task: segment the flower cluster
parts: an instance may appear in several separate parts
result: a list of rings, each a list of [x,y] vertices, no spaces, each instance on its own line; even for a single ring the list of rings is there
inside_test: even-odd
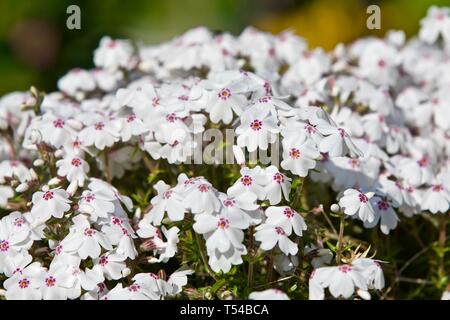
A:
[[[215,34],[200,26],[164,44],[135,46],[130,40],[103,38],[94,53],[95,70],[72,69],[58,81],[58,91],[45,94],[37,91],[9,93],[0,99],[0,282],[6,299],[161,299],[178,296],[194,298],[208,295],[189,284],[188,276],[230,280],[227,274],[248,274],[248,287],[233,291],[232,297],[256,299],[289,299],[279,288],[269,289],[275,273],[308,283],[309,299],[325,299],[327,290],[334,298],[372,298],[369,292],[385,288],[381,261],[369,257],[370,244],[350,242],[343,237],[346,222],[388,235],[404,220],[423,213],[426,217],[443,216],[444,229],[450,205],[450,57],[450,10],[432,7],[422,21],[419,36],[407,41],[402,31],[391,31],[383,38],[362,38],[347,46],[339,45],[331,52],[308,48],[304,40],[290,32],[273,35],[248,27],[237,38],[227,33]],[[196,150],[206,148],[199,136],[210,128],[231,129],[238,139],[230,146],[238,163],[230,166],[192,165]],[[271,157],[280,157],[279,166],[249,161],[246,155],[271,150]],[[330,221],[329,214],[340,217],[339,233]],[[263,277],[267,290],[250,292]],[[314,190],[320,190],[312,202],[307,195]],[[323,207],[331,204],[331,214]]]

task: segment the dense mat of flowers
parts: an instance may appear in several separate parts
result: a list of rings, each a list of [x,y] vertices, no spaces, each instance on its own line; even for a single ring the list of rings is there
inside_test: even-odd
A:
[[[249,27],[236,37],[226,33],[215,34],[200,26],[164,44],[148,46],[104,36],[94,54],[95,70],[72,69],[58,81],[58,91],[44,94],[33,88],[28,92],[13,92],[0,99],[0,271],[1,295],[7,299],[119,299],[220,298],[280,299],[299,298],[319,299],[382,296],[385,285],[383,269],[394,261],[379,261],[371,244],[346,238],[345,231],[351,226],[372,230],[381,238],[415,215],[438,217],[445,227],[450,200],[450,10],[432,7],[421,23],[420,34],[407,42],[402,31],[390,31],[385,38],[362,38],[348,46],[338,45],[333,52],[308,48],[304,40],[288,31],[274,36]],[[194,137],[209,128],[233,129],[237,137],[233,150],[237,164],[191,164],[195,149],[203,146]],[[247,153],[266,149],[280,140],[280,166],[249,162]]]

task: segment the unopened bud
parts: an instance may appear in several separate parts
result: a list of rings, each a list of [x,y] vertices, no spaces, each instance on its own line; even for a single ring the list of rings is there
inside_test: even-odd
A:
[[[78,186],[77,182],[74,182],[70,183],[66,190],[71,196],[75,194],[78,188]]]
[[[30,87],[30,91],[32,95],[32,96],[37,98],[39,95],[39,93],[37,89],[33,86]]]
[[[369,292],[364,290],[359,289],[358,288],[357,293],[362,299],[367,300],[371,300],[371,296]]]
[[[27,191],[29,188],[29,184],[27,183],[22,183],[20,184],[19,184],[15,190],[16,192],[21,193]]]
[[[33,144],[37,144],[41,143],[42,139],[42,136],[39,130],[34,129],[32,130],[31,131],[29,137],[30,142]]]
[[[57,185],[61,183],[61,179],[57,177],[55,177],[53,178],[48,181],[48,185],[51,186]]]
[[[35,173],[34,169],[30,168],[32,169],[29,169],[30,174],[32,178],[32,180],[38,180],[38,176],[36,172]]]
[[[155,257],[147,257],[147,262],[150,264],[154,264],[159,262],[159,260]]]
[[[44,160],[40,159],[36,159],[33,163],[33,164],[35,167],[39,167],[43,165],[44,165],[45,161],[44,163]]]
[[[63,150],[59,149],[60,150],[56,150],[54,153],[55,156],[58,157],[58,158],[63,156]]]
[[[127,277],[130,273],[131,275],[131,270],[127,267],[123,269],[122,272],[122,276],[125,277]]]
[[[340,207],[339,205],[335,203],[336,204],[332,204],[330,208],[331,211],[335,213],[341,212],[340,211]]]
[[[42,188],[42,191],[47,192],[45,191],[49,191],[50,187],[48,185],[44,185]]]

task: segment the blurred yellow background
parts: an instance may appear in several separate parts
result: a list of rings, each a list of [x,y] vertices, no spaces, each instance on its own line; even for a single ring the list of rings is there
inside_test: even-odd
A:
[[[389,29],[404,29],[409,37],[418,31],[420,18],[424,16],[428,7],[432,5],[450,6],[450,0],[397,0],[375,1],[351,0],[179,0],[154,1],[150,0],[87,0],[81,1],[59,0],[0,0],[0,85],[0,95],[13,90],[26,90],[33,84],[46,91],[55,89],[56,80],[69,69],[77,66],[87,68],[92,68],[92,53],[102,35],[130,38],[150,44],[167,40],[195,26],[204,25],[216,31],[229,31],[237,35],[249,24],[266,31],[277,32],[290,28],[306,39],[311,47],[320,46],[330,50],[339,42],[348,42],[363,35],[374,34],[382,35]],[[378,31],[368,30],[366,26],[366,8],[372,4],[380,5],[381,12],[382,29]],[[81,9],[81,30],[67,30],[66,25],[66,8],[72,4],[77,4]]]

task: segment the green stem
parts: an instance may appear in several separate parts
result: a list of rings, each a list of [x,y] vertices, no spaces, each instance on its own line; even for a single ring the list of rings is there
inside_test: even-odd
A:
[[[345,223],[344,218],[344,214],[342,213],[340,213],[340,221],[339,234],[337,248],[337,253],[336,258],[337,264],[340,264],[342,259],[342,255],[343,239]]]

